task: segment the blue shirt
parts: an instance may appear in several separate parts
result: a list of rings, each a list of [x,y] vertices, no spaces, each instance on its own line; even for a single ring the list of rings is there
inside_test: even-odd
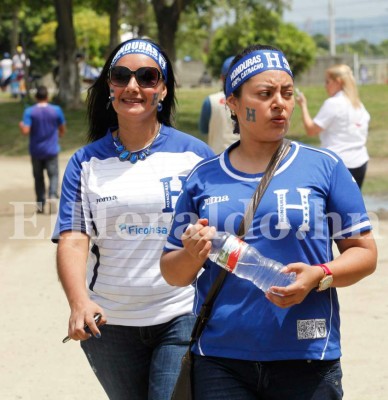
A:
[[[332,247],[333,239],[346,238],[371,229],[370,224],[359,188],[343,163],[334,153],[293,142],[291,150],[278,168],[263,197],[254,216],[253,222],[245,240],[265,256],[285,264],[301,262],[311,265],[328,262],[333,259]],[[193,351],[198,354],[247,360],[264,361],[299,359],[335,359],[341,357],[339,307],[336,289],[331,288],[323,292],[311,291],[302,303],[286,309],[279,308],[266,299],[263,292],[250,282],[229,273],[215,302],[211,317]],[[246,208],[262,176],[243,173],[232,167],[228,150],[218,156],[201,162],[188,177],[183,191],[177,202],[174,219],[165,250],[169,251],[183,247],[180,236],[189,222],[194,223],[198,217],[209,219],[209,225],[214,226],[220,231],[236,233]],[[194,310],[197,315],[210,288],[220,271],[220,267],[208,260],[194,285],[196,293]]]
[[[60,106],[49,104],[42,105],[38,104],[28,107],[23,113],[23,124],[30,127],[29,151],[32,157],[40,159],[50,158],[58,154],[60,150],[58,136],[58,127],[65,124],[65,118],[62,110]]]

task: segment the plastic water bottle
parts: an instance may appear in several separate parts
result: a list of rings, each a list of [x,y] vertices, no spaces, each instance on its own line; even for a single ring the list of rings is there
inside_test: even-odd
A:
[[[272,286],[286,287],[295,281],[296,274],[294,272],[288,273],[284,273],[280,272],[284,265],[274,260],[265,257],[256,249],[237,237],[227,232],[217,232],[216,236],[212,239],[212,248],[209,257],[209,259],[230,272],[241,278],[249,280],[265,293]]]

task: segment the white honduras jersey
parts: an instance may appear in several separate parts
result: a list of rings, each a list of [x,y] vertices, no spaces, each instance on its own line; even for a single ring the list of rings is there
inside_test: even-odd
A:
[[[91,246],[87,268],[87,283],[91,299],[103,307],[107,315],[109,324],[132,326],[148,326],[166,322],[177,316],[192,312],[193,291],[191,287],[179,288],[168,285],[161,275],[159,262],[161,253],[168,234],[175,203],[187,174],[201,159],[214,155],[209,147],[201,141],[170,127],[162,126],[161,132],[153,144],[150,155],[143,161],[139,161],[135,164],[119,161],[114,145],[111,132],[101,139],[88,145],[76,152],[70,160],[64,176],[59,214],[53,240],[57,240],[61,232],[72,230],[84,232],[91,237]]]
[[[260,202],[245,240],[265,256],[286,264],[300,262],[310,265],[328,262],[333,259],[332,244],[334,239],[350,237],[371,229],[360,190],[341,160],[330,151],[317,149],[293,142],[291,149],[277,170]],[[302,303],[285,309],[279,308],[266,299],[264,293],[249,281],[232,274],[228,274],[214,304],[212,314],[200,338],[193,347],[194,352],[205,355],[259,361],[298,359],[335,359],[341,357],[339,307],[336,290],[332,288],[319,293],[312,289]],[[199,218],[208,218],[210,226],[214,226],[220,231],[236,233],[246,208],[263,174],[247,174],[236,170],[230,162],[228,149],[220,155],[201,162],[188,177],[184,189],[177,202],[173,223],[165,250],[169,251],[182,248],[180,235],[190,222],[194,222]],[[220,267],[207,259],[203,271],[195,282],[196,296],[193,309],[198,313],[207,293],[220,271]]]

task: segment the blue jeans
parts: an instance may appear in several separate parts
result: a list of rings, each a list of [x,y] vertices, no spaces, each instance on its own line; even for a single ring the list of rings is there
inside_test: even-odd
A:
[[[112,400],[166,400],[170,399],[180,368],[181,360],[188,347],[190,335],[195,319],[194,315],[185,315],[176,318],[166,323],[147,327],[134,327],[107,325],[100,327],[101,338],[97,339],[93,337],[88,340],[81,342],[81,346],[85,353],[92,368],[108,396]]]
[[[58,198],[58,176],[59,172],[58,163],[58,155],[50,158],[44,159],[39,159],[32,157],[31,158],[33,173],[35,184],[36,202],[44,205],[46,201],[46,190],[44,176],[44,170],[47,170],[47,174],[49,179],[49,188],[48,192],[49,198]]]
[[[341,382],[342,376],[340,361],[297,360],[266,362],[256,362],[215,357],[203,357],[194,355],[194,371],[193,375],[194,399],[199,400],[323,400],[342,400],[343,394]]]

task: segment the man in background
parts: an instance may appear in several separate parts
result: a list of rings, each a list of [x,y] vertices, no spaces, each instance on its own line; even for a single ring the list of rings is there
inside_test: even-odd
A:
[[[222,90],[206,97],[202,105],[199,123],[200,132],[208,135],[208,143],[215,153],[218,154],[222,152],[238,139],[240,139],[238,135],[233,133],[233,122],[230,115],[230,111],[226,106],[226,101],[223,89]],[[221,69],[221,77],[222,85],[224,84],[225,76],[234,57],[229,57],[224,62]]]
[[[44,170],[46,170],[49,180],[48,197],[54,206],[58,198],[58,177],[59,173],[58,162],[58,154],[60,150],[59,142],[59,138],[65,134],[66,126],[65,118],[61,107],[48,103],[48,90],[44,85],[37,88],[36,96],[37,104],[25,109],[23,116],[23,120],[18,124],[22,134],[29,137],[29,148],[32,164],[38,213],[43,213],[46,202],[46,190],[44,176]],[[50,211],[53,212],[55,207],[52,207]]]

